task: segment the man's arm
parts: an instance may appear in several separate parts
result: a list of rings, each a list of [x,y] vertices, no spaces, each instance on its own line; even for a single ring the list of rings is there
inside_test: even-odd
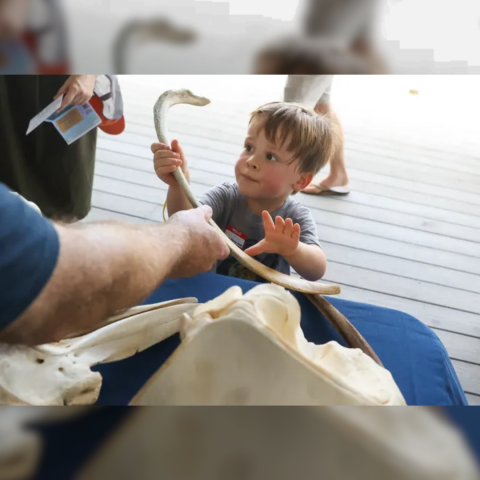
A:
[[[79,330],[91,328],[116,311],[138,304],[150,294],[167,278],[192,275],[209,270],[215,261],[228,255],[228,249],[215,231],[206,223],[212,214],[208,206],[187,212],[182,212],[165,224],[148,226],[132,225],[114,222],[108,223],[96,223],[68,226],[56,225],[60,243],[60,256],[52,276],[40,294],[22,315],[0,333],[0,341],[10,343],[39,344],[57,341]]]

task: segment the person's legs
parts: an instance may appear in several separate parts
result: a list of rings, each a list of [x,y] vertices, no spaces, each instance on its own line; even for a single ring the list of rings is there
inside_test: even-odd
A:
[[[333,75],[289,75],[284,94],[284,101],[290,102],[295,101],[314,108],[317,113],[330,115],[340,126],[340,141],[337,149],[330,161],[330,174],[320,182],[314,182],[302,191],[306,193],[320,193],[319,187],[314,185],[320,184],[329,189],[333,187],[343,187],[348,185],[349,181],[345,163],[344,152],[344,141],[343,130],[337,115],[333,110],[330,103],[331,91],[331,87],[333,79]],[[316,102],[311,102],[313,97]]]
[[[313,181],[312,184],[305,188],[302,192],[309,193],[319,193],[319,189],[316,185],[320,184],[329,189],[333,187],[345,187],[349,185],[349,180],[344,157],[344,137],[340,122],[336,114],[331,107],[330,103],[318,103],[315,109],[318,113],[325,114],[329,114],[340,126],[340,140],[337,149],[330,160],[330,172],[324,179],[319,182]]]

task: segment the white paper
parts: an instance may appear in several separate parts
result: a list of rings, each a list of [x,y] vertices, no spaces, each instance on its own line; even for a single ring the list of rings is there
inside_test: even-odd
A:
[[[33,118],[31,120],[26,134],[28,135],[30,133],[35,129],[56,111],[61,105],[63,99],[63,95],[55,100],[43,110]]]

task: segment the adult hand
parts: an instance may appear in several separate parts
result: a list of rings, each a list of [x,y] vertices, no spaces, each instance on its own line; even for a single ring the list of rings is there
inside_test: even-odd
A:
[[[255,256],[264,253],[275,253],[287,257],[293,255],[298,248],[300,236],[300,224],[293,224],[292,220],[288,217],[285,221],[278,215],[274,223],[268,211],[263,211],[262,214],[264,222],[265,238],[253,246],[245,250],[248,255]]]
[[[218,233],[208,222],[212,216],[212,211],[210,207],[206,206],[202,207],[178,212],[169,219],[167,223],[175,228],[175,232],[180,232],[181,236],[181,241],[179,246],[182,250],[170,276],[172,278],[189,277],[204,272],[209,271],[218,260],[222,260],[228,257],[229,253],[229,249]],[[172,233],[172,242],[177,241],[176,233]]]
[[[64,93],[64,97],[61,105],[57,111],[60,111],[70,105],[84,105],[92,98],[96,81],[97,75],[71,75],[57,93],[54,99],[56,99]]]

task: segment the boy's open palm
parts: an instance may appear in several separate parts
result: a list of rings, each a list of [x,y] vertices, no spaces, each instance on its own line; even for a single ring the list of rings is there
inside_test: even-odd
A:
[[[253,246],[245,250],[248,255],[255,256],[264,253],[272,253],[279,254],[285,257],[292,255],[297,250],[300,239],[300,231],[301,229],[299,224],[293,224],[292,220],[288,218],[284,221],[281,217],[277,216],[274,223],[268,211],[263,211],[262,215],[264,223],[265,234],[265,238]]]

